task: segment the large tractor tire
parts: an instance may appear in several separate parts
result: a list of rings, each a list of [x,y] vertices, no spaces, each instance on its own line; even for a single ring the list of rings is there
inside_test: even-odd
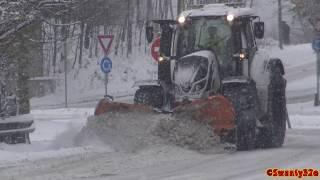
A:
[[[134,97],[134,103],[136,104],[140,104],[150,106],[156,108],[161,108],[163,105],[163,91],[161,87],[144,87],[137,90]]]
[[[273,68],[271,74],[271,78],[269,87],[268,114],[268,121],[267,126],[261,129],[259,137],[258,142],[257,142],[261,148],[274,148],[281,147],[284,142],[286,131],[287,110],[286,107],[286,97],[285,93],[286,89],[286,80],[284,79],[281,67],[277,66],[277,67]]]
[[[256,115],[255,110],[251,109],[250,110],[246,110],[238,114],[237,120],[236,139],[236,143],[237,149],[238,151],[242,151],[251,150],[255,148],[256,136],[256,123],[255,118],[256,120]]]
[[[242,151],[251,150],[255,148],[256,136],[256,128],[257,112],[256,108],[257,102],[257,92],[256,87],[254,82],[247,82],[249,83],[237,84],[227,87],[224,91],[225,96],[227,96],[232,103],[235,109],[236,113],[236,124],[235,139],[235,143],[237,147],[237,150]]]

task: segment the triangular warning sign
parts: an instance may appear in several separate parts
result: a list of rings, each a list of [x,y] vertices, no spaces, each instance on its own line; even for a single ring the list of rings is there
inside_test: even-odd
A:
[[[114,37],[113,35],[100,35],[98,36],[99,42],[106,55],[108,54],[112,44]]]

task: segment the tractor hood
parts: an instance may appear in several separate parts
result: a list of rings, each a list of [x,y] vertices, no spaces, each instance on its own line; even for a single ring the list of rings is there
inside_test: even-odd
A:
[[[198,99],[202,98],[207,89],[209,83],[208,81],[213,63],[215,58],[213,52],[205,50],[199,51],[183,57],[178,60],[175,65],[173,76],[174,83],[176,88],[176,97],[181,100],[182,99]]]

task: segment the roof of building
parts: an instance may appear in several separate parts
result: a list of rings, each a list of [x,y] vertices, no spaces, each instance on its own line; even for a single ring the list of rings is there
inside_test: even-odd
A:
[[[182,12],[181,15],[191,17],[210,16],[225,16],[231,14],[232,14],[236,17],[245,16],[253,16],[254,14],[253,10],[251,8],[243,7],[237,7],[231,6],[224,4],[209,4],[201,7],[201,8],[189,10]]]

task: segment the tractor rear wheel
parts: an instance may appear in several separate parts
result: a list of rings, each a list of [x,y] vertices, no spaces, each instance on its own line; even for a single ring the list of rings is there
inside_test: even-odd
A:
[[[258,141],[259,146],[263,148],[274,148],[281,147],[284,142],[286,131],[287,110],[286,107],[286,97],[285,93],[286,85],[286,81],[281,73],[280,67],[275,67],[272,72],[270,85],[269,86],[268,117],[268,125],[260,130],[260,133]]]

